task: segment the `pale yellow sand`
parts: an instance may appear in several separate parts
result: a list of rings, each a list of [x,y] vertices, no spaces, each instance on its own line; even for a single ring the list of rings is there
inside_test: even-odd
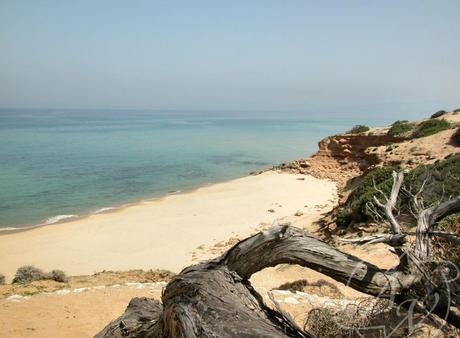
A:
[[[270,223],[282,217],[292,215],[298,210],[302,210],[304,214],[314,213],[316,205],[332,204],[336,194],[335,183],[306,176],[272,172],[267,172],[260,175],[246,177],[201,188],[191,192],[140,203],[111,213],[94,215],[81,219],[61,224],[55,224],[17,233],[0,235],[0,272],[11,278],[20,265],[31,264],[44,270],[61,269],[70,275],[89,274],[103,270],[125,270],[137,268],[149,269],[154,268],[167,269],[177,272],[192,263],[192,253],[201,245],[209,246],[233,236],[246,236],[256,231],[261,222]],[[267,212],[271,208],[276,212]],[[301,176],[304,180],[298,180]]]

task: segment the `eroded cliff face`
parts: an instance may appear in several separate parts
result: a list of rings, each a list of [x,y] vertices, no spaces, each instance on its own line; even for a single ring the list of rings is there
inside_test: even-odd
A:
[[[389,136],[382,133],[378,134],[340,134],[327,137],[319,142],[319,150],[309,158],[298,160],[288,163],[284,163],[274,168],[293,172],[312,175],[318,178],[332,179],[337,182],[339,187],[344,187],[346,183],[349,179],[360,175],[370,167],[380,163],[380,158],[377,154],[367,151],[370,148],[376,148],[396,143],[402,142],[405,138]]]
[[[389,128],[373,128],[369,132],[356,134],[339,134],[327,137],[319,142],[319,150],[310,157],[275,166],[273,169],[288,171],[296,173],[307,174],[320,178],[334,180],[341,191],[352,189],[353,183],[350,179],[359,176],[374,166],[396,165],[405,168],[413,168],[422,164],[430,164],[456,153],[460,153],[460,145],[457,141],[453,142],[453,136],[460,127],[460,114],[450,113],[441,117],[448,120],[451,124],[451,128],[426,137],[416,138],[406,134],[405,137],[388,135]],[[351,182],[346,189],[347,182]]]
[[[367,149],[371,147],[379,147],[401,142],[405,139],[386,135],[366,135],[356,134],[354,135],[336,135],[326,138],[319,142],[319,151],[312,156],[312,159],[319,160],[323,158],[331,158],[338,162],[339,164],[344,165],[352,164],[357,166],[359,170],[363,171],[367,169],[371,166],[379,163],[379,157],[372,153],[368,153]]]

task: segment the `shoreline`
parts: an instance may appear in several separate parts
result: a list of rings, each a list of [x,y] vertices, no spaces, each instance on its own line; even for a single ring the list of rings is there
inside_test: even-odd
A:
[[[104,270],[153,269],[164,269],[177,272],[188,265],[195,263],[198,256],[202,259],[210,258],[214,253],[199,251],[200,247],[211,248],[232,238],[241,238],[260,230],[261,225],[270,225],[278,220],[288,217],[301,218],[292,216],[300,209],[307,215],[317,214],[319,204],[331,206],[335,203],[337,194],[335,182],[317,179],[312,176],[269,171],[258,175],[252,175],[199,187],[191,190],[142,201],[101,213],[95,213],[76,219],[70,219],[64,222],[38,226],[24,230],[6,232],[0,233],[0,254],[3,258],[0,264],[0,272],[11,278],[20,265],[33,265],[44,270],[60,269],[71,275],[89,274]]]
[[[96,215],[103,214],[107,214],[121,210],[147,202],[159,201],[170,196],[191,193],[202,188],[223,183],[230,183],[233,181],[249,176],[253,176],[252,172],[260,174],[261,173],[269,171],[273,171],[273,169],[267,168],[263,169],[257,169],[248,174],[227,179],[210,182],[176,190],[172,190],[167,192],[162,192],[155,196],[143,198],[130,202],[123,203],[119,205],[109,206],[87,211],[80,214],[64,215],[59,214],[51,216],[41,223],[33,224],[26,224],[22,226],[17,226],[7,225],[3,227],[0,226],[0,237],[6,235],[28,231],[52,225],[63,224],[87,218]],[[54,222],[47,223],[47,220],[62,216],[71,216]]]

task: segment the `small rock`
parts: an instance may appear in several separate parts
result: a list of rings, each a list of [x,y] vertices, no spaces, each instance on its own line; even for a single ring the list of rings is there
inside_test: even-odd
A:
[[[22,300],[26,300],[30,299],[30,296],[24,296],[15,294],[10,296],[6,299],[9,301],[18,302]]]
[[[296,299],[292,297],[288,297],[284,299],[284,302],[290,304],[299,304],[300,302]]]
[[[305,168],[307,168],[311,166],[309,162],[307,161],[303,161],[305,162],[301,162],[299,163],[300,167]]]
[[[84,287],[80,288],[77,288],[73,290],[74,293],[78,293],[83,292],[90,290],[88,287]]]
[[[270,291],[274,294],[283,295],[290,295],[292,294],[291,291],[287,290],[275,290],[277,289]]]
[[[273,209],[268,209],[267,211],[271,213],[274,213],[276,211]]]
[[[295,214],[295,216],[302,216],[303,214],[303,212],[299,210],[299,212],[298,210]]]

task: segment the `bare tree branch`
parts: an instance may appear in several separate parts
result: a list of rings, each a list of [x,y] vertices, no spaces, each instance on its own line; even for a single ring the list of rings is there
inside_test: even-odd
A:
[[[396,206],[397,200],[404,178],[405,172],[403,171],[396,173],[394,170],[392,174],[393,180],[393,184],[389,199],[385,197],[387,202],[384,205],[375,195],[373,198],[376,204],[382,209],[385,214],[386,218],[389,220],[390,228],[393,234],[397,234],[401,233],[401,228],[398,222],[395,217],[393,212]],[[379,190],[379,192],[384,193]]]
[[[421,259],[425,259],[429,257],[430,243],[430,233],[435,222],[441,218],[451,213],[456,212],[460,210],[460,195],[458,197],[447,201],[435,206],[422,210],[419,214],[417,219],[416,238],[415,252],[417,256]]]
[[[406,234],[400,233],[402,234],[380,234],[368,236],[360,238],[352,239],[348,239],[337,237],[335,238],[339,241],[355,244],[371,244],[384,243],[388,244],[392,246],[396,246],[401,245]]]

